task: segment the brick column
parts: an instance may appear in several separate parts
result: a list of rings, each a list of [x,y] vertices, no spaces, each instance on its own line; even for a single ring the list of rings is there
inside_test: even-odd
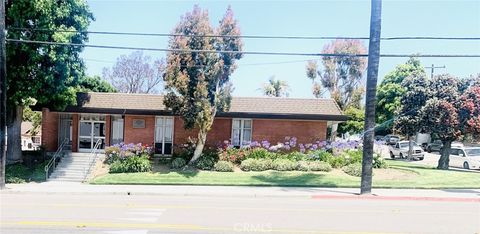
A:
[[[78,135],[79,119],[79,115],[77,114],[72,114],[72,152],[78,152]]]
[[[53,112],[50,112],[48,108],[42,108],[42,134],[41,143],[45,148],[48,152],[53,152],[57,150],[58,146],[58,114]]]

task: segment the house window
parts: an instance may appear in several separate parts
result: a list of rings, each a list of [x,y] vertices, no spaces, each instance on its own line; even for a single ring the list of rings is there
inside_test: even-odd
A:
[[[250,119],[233,119],[232,126],[232,144],[235,146],[240,146],[245,145],[250,143],[252,134],[252,120]]]
[[[111,136],[110,145],[118,144],[124,141],[124,119],[119,115],[112,115],[111,118]]]

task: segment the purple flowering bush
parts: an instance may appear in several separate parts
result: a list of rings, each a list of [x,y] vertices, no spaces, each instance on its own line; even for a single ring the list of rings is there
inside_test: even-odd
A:
[[[144,156],[148,158],[152,156],[154,151],[153,152],[153,148],[147,145],[142,145],[141,143],[135,144],[132,143],[128,144],[123,143],[119,143],[112,146],[108,147],[105,148],[105,163],[110,164],[114,163],[116,161],[123,161],[130,157],[137,157]]]

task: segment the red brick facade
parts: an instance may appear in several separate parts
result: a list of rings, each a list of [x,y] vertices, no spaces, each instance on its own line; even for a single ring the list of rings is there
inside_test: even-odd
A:
[[[124,122],[124,142],[129,143],[140,143],[144,144],[153,145],[154,141],[155,123],[155,116],[136,116],[126,115]],[[141,119],[145,121],[145,128],[133,128],[133,121],[136,119]]]
[[[43,108],[42,111],[42,135],[41,144],[46,147],[47,152],[48,151],[55,151],[57,150],[58,142],[58,114],[54,112],[50,112],[47,108]]]
[[[290,120],[268,119],[253,119],[252,128],[252,141],[258,141],[267,140],[274,144],[278,142],[283,142],[286,136],[293,136],[297,137],[299,143],[309,143],[318,140],[326,140],[327,122],[318,120]],[[154,141],[155,127],[155,116],[148,116],[126,115],[124,121],[124,142],[129,143],[139,143],[153,145]],[[42,112],[43,116],[42,121],[42,144],[45,145],[48,151],[55,151],[58,144],[58,114],[44,109]],[[231,140],[232,124],[232,118],[216,118],[211,129],[208,133],[207,140],[207,145],[214,146],[220,144],[225,140]],[[179,117],[174,117],[173,137],[174,145],[185,143],[188,137],[197,138],[198,130],[185,130],[183,126],[183,120]],[[72,151],[78,151],[78,128],[79,114],[72,114]],[[105,143],[108,147],[110,143],[110,131],[111,119],[108,114],[106,117],[106,139]],[[145,128],[134,128],[132,122],[137,119],[141,119],[145,121]]]

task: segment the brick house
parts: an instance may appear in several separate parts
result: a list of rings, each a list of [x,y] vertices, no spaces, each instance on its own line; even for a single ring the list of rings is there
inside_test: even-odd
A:
[[[42,143],[48,151],[55,151],[64,140],[67,148],[74,152],[90,152],[97,141],[101,142],[100,148],[122,142],[154,145],[156,154],[172,155],[173,145],[185,143],[188,137],[197,138],[197,130],[184,130],[182,119],[178,116],[174,116],[165,108],[162,95],[111,93],[78,93],[77,98],[77,105],[68,107],[61,111],[50,110],[46,108],[42,108]],[[228,140],[238,146],[251,141],[267,140],[273,143],[284,141],[285,136],[296,136],[299,143],[308,143],[317,140],[326,140],[327,126],[347,120],[333,99],[309,99],[254,97],[233,97],[230,110],[226,112],[218,113],[208,134],[206,144],[213,146]]]

